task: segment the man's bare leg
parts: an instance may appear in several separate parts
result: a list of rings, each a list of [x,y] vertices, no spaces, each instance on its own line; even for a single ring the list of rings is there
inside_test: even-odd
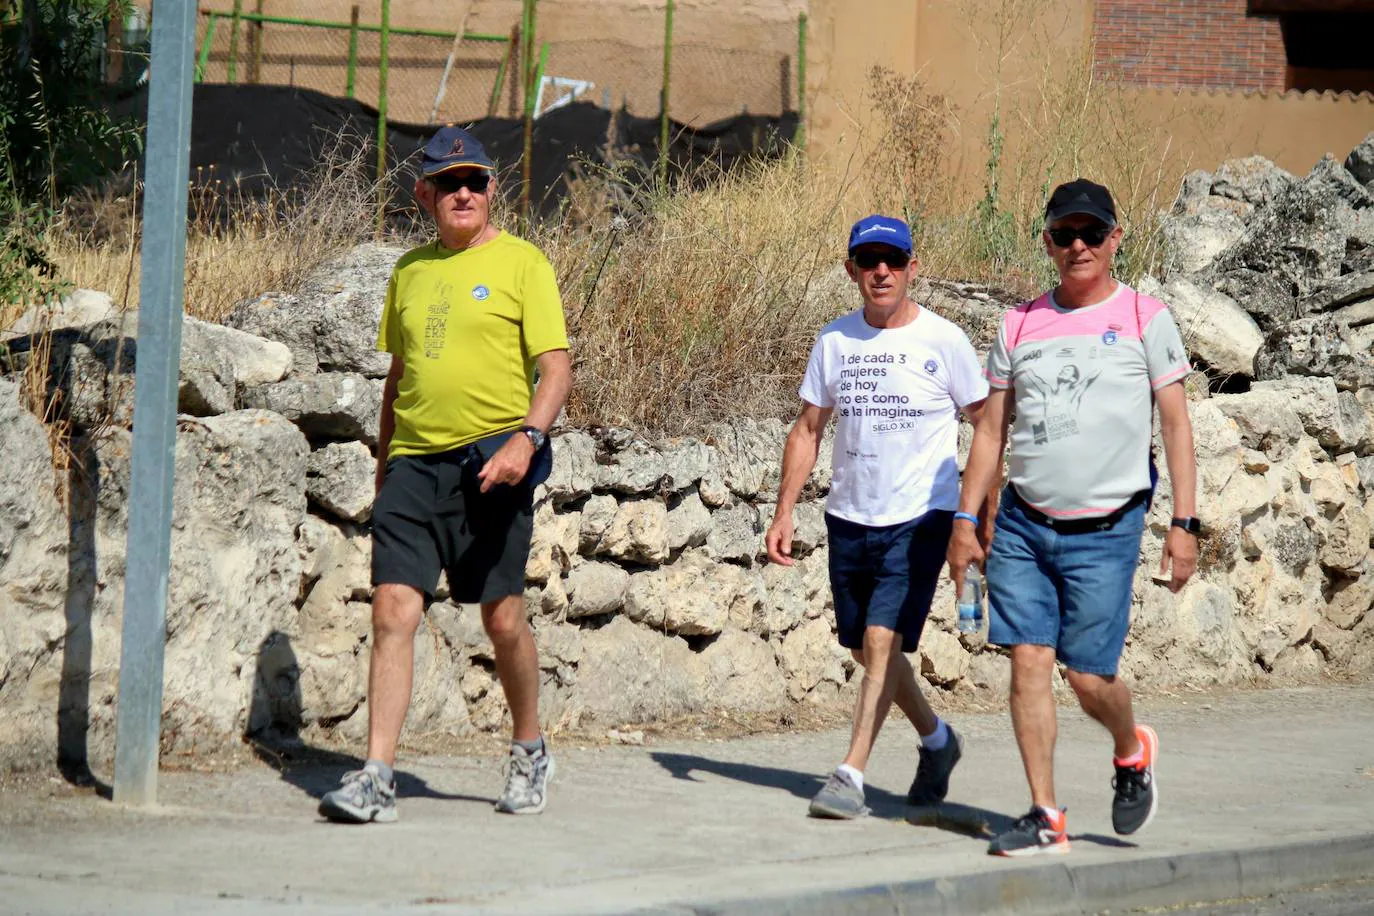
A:
[[[1052,691],[1052,674],[1055,661],[1055,648],[1048,646],[1023,644],[1011,647],[1012,675],[1010,705],[1013,726],[1031,791],[1033,804],[1049,809],[1055,808],[1053,757],[1057,733],[1057,720]]]
[[[1129,758],[1138,753],[1141,747],[1136,728],[1130,691],[1119,678],[1089,674],[1068,670],[1067,679],[1074,690],[1084,711],[1111,732],[1114,742],[1114,755],[1120,759]]]
[[[513,721],[513,739],[518,742],[536,742],[540,737],[538,706],[540,679],[536,646],[528,624],[523,595],[513,595],[480,605],[484,627],[493,644],[497,672]]]
[[[423,615],[423,594],[413,587],[397,584],[384,584],[376,587],[372,601],[373,640],[370,657],[368,700],[369,720],[368,759],[380,761],[390,767],[394,766],[397,745],[411,698],[413,682],[414,638]]]
[[[923,738],[931,735],[938,726],[938,718],[921,690],[913,668],[908,658],[902,652],[893,652],[889,669],[889,679],[895,683],[895,692],[894,701]]]
[[[892,655],[900,656],[894,631],[883,627],[871,626],[865,629],[862,660],[866,662],[855,713],[849,751],[843,763],[860,772],[864,771],[878,734],[890,710],[898,685],[899,678],[892,677]]]

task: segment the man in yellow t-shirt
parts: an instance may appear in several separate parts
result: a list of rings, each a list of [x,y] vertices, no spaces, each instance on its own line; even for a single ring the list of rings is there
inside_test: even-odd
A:
[[[547,433],[571,391],[571,368],[563,312],[553,269],[540,250],[490,223],[490,203],[496,188],[493,165],[479,141],[466,130],[446,126],[427,143],[414,194],[436,223],[437,240],[403,255],[391,274],[377,345],[393,357],[383,399],[373,522],[373,638],[369,684],[368,762],[322,799],[320,813],[334,821],[365,822],[396,820],[394,754],[411,696],[414,636],[444,570],[454,602],[478,603],[514,725],[507,784],[496,810],[518,814],[542,812],[555,766],[538,727],[539,665],[523,602],[524,576],[533,526],[532,492],[552,466]]]

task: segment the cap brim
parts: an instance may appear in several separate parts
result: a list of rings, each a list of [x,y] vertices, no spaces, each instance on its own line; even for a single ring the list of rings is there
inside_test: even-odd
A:
[[[1058,210],[1047,213],[1045,220],[1047,226],[1070,215],[1086,215],[1094,217],[1109,226],[1116,226],[1116,218],[1104,209],[1090,204],[1082,203],[1075,203],[1064,206]]]
[[[430,177],[459,169],[476,169],[488,171],[494,171],[494,165],[485,163],[469,162],[426,164],[422,166],[422,173],[424,177]]]
[[[914,247],[905,247],[885,241],[879,240],[866,240],[853,246],[848,249],[848,255],[852,257],[855,252],[866,245],[880,245],[903,253],[910,256],[914,253]]]

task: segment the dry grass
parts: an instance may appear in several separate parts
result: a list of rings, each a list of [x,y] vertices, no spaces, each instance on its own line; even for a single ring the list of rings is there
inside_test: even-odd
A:
[[[828,185],[798,156],[779,161],[752,164],[702,183],[700,175],[689,176],[697,190],[651,189],[643,194],[636,213],[601,220],[592,228],[574,228],[566,221],[543,228],[538,240],[557,268],[574,342],[578,382],[568,412],[573,423],[592,425],[621,425],[661,432],[680,432],[726,416],[786,414],[794,409],[796,383],[817,327],[850,306],[816,290],[839,260],[844,181]]]
[[[365,143],[342,134],[327,141],[314,172],[299,190],[270,190],[264,194],[250,194],[207,171],[192,177],[189,195],[184,301],[186,314],[208,321],[221,321],[237,301],[270,290],[293,290],[308,272],[328,258],[372,236],[379,183],[371,177],[372,155]],[[51,233],[51,253],[66,279],[77,287],[103,290],[131,309],[139,300],[141,234],[137,214],[142,184],[132,183],[121,193],[112,191],[70,199]]]
[[[1163,255],[1157,215],[1169,205],[1186,160],[1169,142],[1171,123],[1161,112],[1140,110],[1137,96],[1093,76],[1088,48],[1077,59],[1047,59],[1040,71],[1020,65],[1016,101],[998,104],[995,124],[960,123],[961,114],[914,78],[874,71],[874,97],[884,100],[880,134],[855,147],[871,151],[837,168],[795,156],[742,166],[727,174],[702,170],[678,177],[671,188],[627,174],[625,166],[579,168],[563,216],[532,231],[558,272],[573,339],[578,381],[568,415],[578,425],[621,425],[658,433],[692,433],[708,422],[734,416],[790,416],[796,408],[796,388],[815,333],[823,323],[859,304],[851,284],[838,272],[848,223],[873,209],[905,215],[913,225],[925,274],[981,282],[1029,296],[1054,280],[1039,238],[1042,202],[1053,184],[1084,174],[1113,188],[1128,232],[1119,271],[1128,282],[1156,269]],[[367,143],[341,137],[324,154],[319,172],[306,190],[252,199],[205,177],[197,184],[187,250],[186,313],[210,320],[220,320],[237,301],[270,289],[290,290],[321,261],[372,235],[375,183]],[[52,238],[55,258],[70,283],[107,290],[120,302],[135,303],[139,292],[136,188],[125,194],[70,202]],[[981,195],[968,196],[969,182],[948,159],[953,131],[984,130],[990,149]],[[1012,17],[1029,9],[1022,0],[993,0],[1007,4]],[[498,217],[513,228],[513,212],[501,206]],[[1008,53],[998,45],[987,52],[1000,60]]]

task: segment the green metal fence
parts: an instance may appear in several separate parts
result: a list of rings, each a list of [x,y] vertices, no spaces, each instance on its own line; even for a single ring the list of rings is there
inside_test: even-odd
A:
[[[582,93],[607,106],[660,117],[659,151],[670,147],[670,120],[699,124],[741,113],[796,112],[799,118],[796,145],[805,143],[807,14],[766,37],[761,47],[677,41],[674,27],[694,12],[678,12],[676,0],[663,0],[663,41],[658,48],[605,37],[539,38],[537,0],[522,0],[521,18],[508,34],[390,26],[390,0],[381,0],[381,22],[363,22],[356,4],[347,22],[261,13],[263,0],[255,0],[255,10],[244,10],[244,0],[235,0],[231,9],[201,10],[195,71],[196,82],[253,83],[297,86],[358,99],[374,106],[379,114],[379,170],[384,170],[386,120],[414,123],[461,123],[502,114],[525,119],[524,182],[527,195],[532,157],[532,122],[546,110]],[[661,157],[660,176],[666,178],[667,155]]]

